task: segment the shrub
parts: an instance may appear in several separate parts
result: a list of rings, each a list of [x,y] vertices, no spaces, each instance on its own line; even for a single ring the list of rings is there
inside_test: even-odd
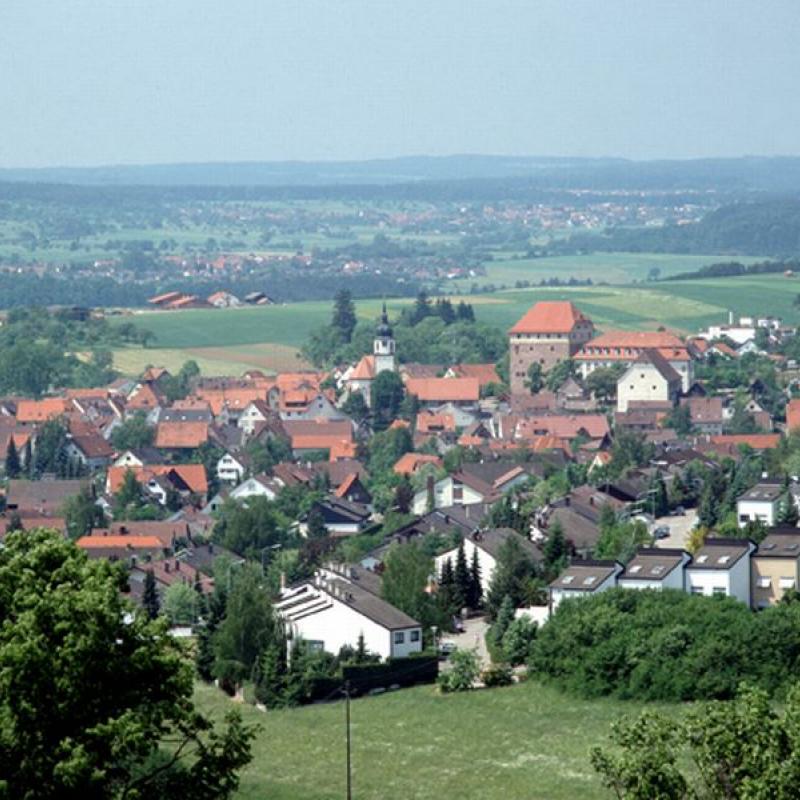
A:
[[[487,688],[512,685],[513,681],[513,672],[511,666],[505,663],[491,665],[481,673],[481,680]]]
[[[733,697],[744,680],[773,692],[783,687],[789,675],[796,674],[800,661],[800,606],[775,607],[756,614],[745,605],[730,598],[711,598],[674,591],[657,592],[616,589],[595,596],[564,602],[535,640],[529,664],[532,673],[548,679],[563,688],[586,697],[609,695],[652,701],[682,701],[706,699],[727,699]]]
[[[450,659],[451,669],[439,675],[438,684],[442,692],[458,692],[472,689],[480,671],[477,656],[474,650],[455,650]]]

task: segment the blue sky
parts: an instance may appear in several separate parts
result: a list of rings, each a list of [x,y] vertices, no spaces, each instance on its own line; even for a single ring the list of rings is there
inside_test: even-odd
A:
[[[1,0],[0,15],[0,167],[208,161],[354,159],[417,154],[485,153],[538,155],[621,156],[639,158],[800,154],[800,46],[800,2],[793,0],[268,0]]]

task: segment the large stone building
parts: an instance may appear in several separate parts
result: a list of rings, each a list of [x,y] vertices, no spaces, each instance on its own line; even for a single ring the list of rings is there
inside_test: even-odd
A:
[[[525,384],[529,368],[534,363],[539,363],[546,372],[559,361],[571,358],[592,338],[594,331],[593,323],[575,307],[573,303],[566,301],[543,301],[536,304],[509,330],[510,371],[510,386],[513,395],[527,392]]]

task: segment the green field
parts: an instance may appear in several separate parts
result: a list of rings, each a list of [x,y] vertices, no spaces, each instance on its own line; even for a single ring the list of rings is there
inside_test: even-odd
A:
[[[662,325],[686,333],[694,333],[712,323],[726,321],[729,309],[738,314],[770,314],[782,317],[788,323],[800,324],[800,311],[793,303],[800,290],[800,279],[774,275],[632,284],[626,286],[550,287],[505,290],[489,294],[453,296],[454,302],[463,299],[474,305],[477,319],[506,331],[538,300],[571,300],[601,328],[616,327],[641,330],[654,329]],[[147,363],[178,365],[188,358],[196,359],[206,374],[239,373],[249,368],[278,370],[301,366],[296,353],[314,329],[330,321],[331,301],[316,301],[283,305],[223,310],[145,311],[112,319],[132,322],[155,333],[156,341],[147,349],[126,349],[115,351],[116,366],[125,372],[136,373]],[[380,312],[381,300],[358,301],[357,313],[362,319],[375,320]],[[388,300],[390,315],[395,315],[413,299]]]
[[[482,286],[489,284],[511,287],[518,281],[528,281],[537,283],[543,279],[558,277],[565,281],[571,277],[583,280],[590,279],[595,282],[624,285],[637,281],[645,281],[653,267],[659,270],[662,279],[679,273],[696,270],[705,265],[733,260],[745,264],[763,261],[766,257],[735,257],[720,255],[692,255],[649,253],[594,253],[583,255],[556,256],[531,259],[508,253],[499,252],[494,254],[494,260],[485,263],[486,276],[452,282],[461,291],[465,291],[474,283]]]
[[[566,800],[608,797],[589,763],[590,748],[607,743],[610,723],[624,715],[639,713],[642,705],[605,700],[581,701],[532,681],[517,686],[458,695],[438,695],[432,686],[419,687],[352,702],[353,796],[361,800],[437,800],[452,796],[463,800]],[[249,707],[242,707],[246,720],[260,725],[252,763],[244,772],[238,800],[337,800],[345,796],[344,703],[335,703],[263,713]],[[214,688],[199,686],[197,697],[200,707],[220,717],[232,702]]]

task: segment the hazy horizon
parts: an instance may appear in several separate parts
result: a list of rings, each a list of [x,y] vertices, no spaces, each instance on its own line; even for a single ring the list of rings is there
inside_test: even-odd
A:
[[[0,9],[0,22],[9,44],[0,53],[0,97],[5,125],[0,146],[0,168],[42,168],[261,162],[327,162],[466,155],[657,160],[799,155],[800,100],[795,87],[800,58],[794,39],[800,8],[789,0],[758,6],[742,0],[676,0],[659,4],[617,0],[604,3],[441,0],[435,4],[414,0],[401,4],[348,0],[339,2],[231,0],[223,7],[194,0],[121,0],[110,5],[81,0],[59,5],[41,0],[7,0]]]

